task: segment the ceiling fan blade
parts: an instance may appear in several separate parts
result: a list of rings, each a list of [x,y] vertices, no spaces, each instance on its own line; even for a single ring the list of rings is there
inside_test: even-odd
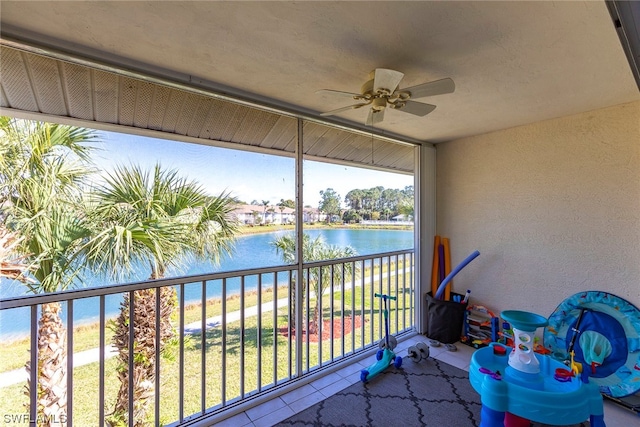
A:
[[[360,108],[364,106],[369,105],[369,103],[359,103],[361,104],[356,104],[340,108],[326,112],[320,114],[320,116],[328,116],[340,113],[341,112],[349,110],[354,109]]]
[[[443,79],[418,85],[407,88],[401,89],[397,92],[409,92],[411,99],[450,93],[454,92],[455,88],[455,82],[450,78]]]
[[[382,89],[386,89],[390,94],[394,92],[397,88],[404,75],[403,73],[394,70],[378,68],[375,71],[373,88],[373,92],[376,93]]]
[[[355,99],[362,96],[359,94],[341,91],[332,90],[328,89],[323,89],[315,92],[316,94],[325,95],[334,95],[342,97],[347,97]]]
[[[422,117],[425,116],[434,110],[437,107],[434,105],[418,102],[407,100],[402,107],[397,108],[397,110],[418,116]]]
[[[384,113],[385,111],[384,109],[380,110],[374,110],[373,107],[370,111],[366,121],[366,125],[372,126],[383,121],[384,117]]]

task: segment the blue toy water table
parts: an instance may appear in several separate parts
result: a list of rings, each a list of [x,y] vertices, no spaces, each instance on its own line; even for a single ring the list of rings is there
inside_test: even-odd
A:
[[[533,353],[533,336],[537,328],[546,326],[547,320],[543,317],[533,313],[512,310],[501,313],[501,317],[513,326],[515,344],[513,349],[498,343],[493,343],[476,351],[472,357],[469,372],[470,383],[480,395],[482,406],[480,427],[512,427],[529,426],[530,421],[552,425],[564,425],[580,423],[589,419],[592,427],[604,427],[603,399],[595,382],[589,382],[587,375],[571,376],[566,365],[545,355]]]

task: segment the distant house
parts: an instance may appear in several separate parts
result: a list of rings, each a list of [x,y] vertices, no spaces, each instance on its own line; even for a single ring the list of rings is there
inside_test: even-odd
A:
[[[277,206],[267,206],[265,210],[265,205],[250,205],[244,204],[242,205],[237,205],[232,213],[236,218],[239,223],[247,225],[270,224],[289,224],[295,222],[295,210],[287,207],[281,208]]]
[[[303,209],[303,222],[305,223],[309,223],[323,221],[326,219],[326,214],[323,213],[318,210],[320,209],[308,207]]]
[[[289,208],[287,207],[281,208],[278,206],[274,206],[274,212],[272,212],[272,217],[275,219],[271,222],[281,224],[291,224],[295,223],[295,209]]]

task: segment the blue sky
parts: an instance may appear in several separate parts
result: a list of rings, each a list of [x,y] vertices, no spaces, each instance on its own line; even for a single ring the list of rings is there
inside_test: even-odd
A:
[[[150,167],[159,162],[163,167],[179,170],[181,174],[199,182],[213,195],[226,191],[248,203],[254,200],[269,200],[271,204],[276,204],[282,199],[295,199],[295,159],[283,157],[207,146],[111,132],[100,132],[99,151],[95,157],[95,161],[102,170],[112,170],[115,165],[139,164],[145,167]],[[331,187],[338,193],[343,201],[348,191],[357,188],[371,188],[377,186],[401,189],[414,183],[412,176],[317,162],[304,161],[304,205],[318,206],[321,191]]]

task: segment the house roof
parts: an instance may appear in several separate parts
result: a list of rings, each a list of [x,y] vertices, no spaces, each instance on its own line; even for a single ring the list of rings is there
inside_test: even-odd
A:
[[[245,214],[250,215],[254,212],[261,214],[265,211],[265,207],[262,205],[255,205],[243,204],[235,207],[232,213],[239,214]],[[273,208],[274,213],[283,214],[291,214],[295,212],[295,210],[291,208],[285,207],[281,210],[282,209],[278,206],[271,205],[266,207],[266,210],[268,213]]]
[[[401,171],[413,170],[410,149],[384,145],[385,138],[414,142],[437,143],[638,100],[640,96],[630,63],[619,37],[620,26],[611,12],[620,2],[542,2],[341,1],[333,2],[127,2],[21,1],[3,0],[0,20],[2,52],[2,83],[0,103],[5,113],[70,119],[76,123],[106,124],[168,133],[182,140],[219,144],[232,143],[258,150],[276,150],[291,156],[295,149],[296,117],[308,118],[304,131],[309,140],[304,153],[312,158],[361,163]],[[322,88],[356,93],[375,68],[388,68],[404,72],[401,88],[445,78],[454,79],[456,92],[420,99],[438,107],[424,118],[387,109],[384,121],[372,127],[364,126],[367,108],[353,109],[323,119],[321,113],[350,104],[350,99],[317,94]],[[323,121],[361,131],[356,134],[322,126]],[[375,143],[386,149],[374,157]],[[228,103],[229,97],[241,102]]]

